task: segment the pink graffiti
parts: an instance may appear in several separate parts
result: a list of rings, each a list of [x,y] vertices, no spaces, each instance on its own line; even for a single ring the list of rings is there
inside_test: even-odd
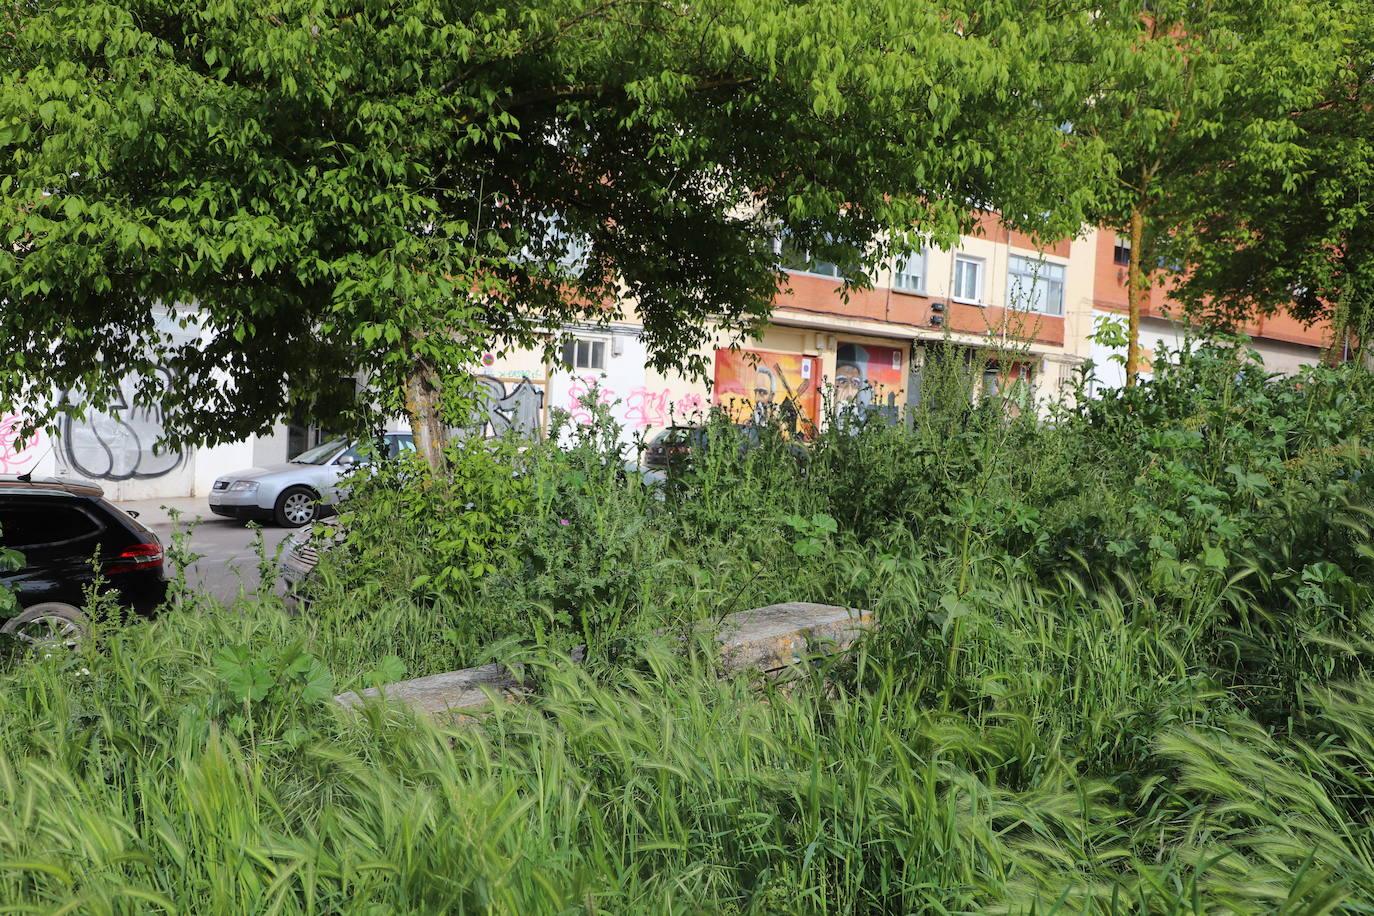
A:
[[[681,418],[689,417],[694,414],[703,413],[706,409],[706,403],[702,396],[697,394],[688,394],[678,399],[674,406],[674,413],[676,417]]]
[[[673,403],[669,388],[655,391],[643,386],[631,389],[620,402],[615,389],[598,387],[596,405],[609,406],[627,428],[638,429],[668,425],[675,420],[681,421],[706,412],[708,404],[700,394],[686,394]],[[573,379],[568,392],[569,412],[574,422],[584,425],[592,422],[591,412],[583,402],[592,391],[594,378]]]
[[[573,420],[580,425],[589,425],[593,419],[592,414],[585,402],[593,389],[595,380],[590,377],[574,380],[569,389],[569,412]],[[615,395],[611,389],[602,387],[597,389],[597,399],[591,404],[610,406],[615,403]]]
[[[630,392],[626,399],[625,422],[635,428],[667,425],[669,408],[668,402],[669,392],[666,388],[660,392],[652,392],[642,386]]]
[[[14,414],[0,419],[0,474],[20,474],[32,469],[39,457],[37,451],[40,441],[39,433],[35,431],[30,437],[21,436],[22,419]]]

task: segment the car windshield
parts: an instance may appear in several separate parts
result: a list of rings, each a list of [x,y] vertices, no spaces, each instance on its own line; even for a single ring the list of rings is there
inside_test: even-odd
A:
[[[325,463],[336,453],[347,445],[348,441],[343,438],[338,438],[319,445],[302,453],[291,460],[292,463],[296,463],[312,465],[320,465]]]

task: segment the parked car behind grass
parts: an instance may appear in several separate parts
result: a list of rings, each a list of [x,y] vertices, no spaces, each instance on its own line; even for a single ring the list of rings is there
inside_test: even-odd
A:
[[[408,432],[385,433],[380,445],[337,437],[284,463],[246,469],[221,476],[214,483],[208,499],[210,511],[225,517],[272,521],[283,527],[296,528],[333,513],[341,496],[339,481],[355,467],[372,462],[376,455],[392,458],[415,449],[412,434]]]
[[[0,614],[12,614],[0,627],[0,632],[31,644],[64,644],[73,647],[88,634],[87,620],[82,612],[89,590],[99,584],[116,602],[138,613],[150,614],[164,602],[167,590],[163,546],[151,530],[104,499],[102,488],[81,482],[21,477],[0,477],[0,557],[8,561],[0,571],[0,589],[12,593],[14,601],[0,601]]]
[[[646,446],[641,464],[644,469],[661,470],[686,463],[709,448],[713,440],[727,436],[738,441],[738,454],[742,455],[759,446],[767,437],[780,434],[775,428],[757,426],[753,424],[731,425],[722,422],[701,426],[672,425],[659,432]],[[787,453],[804,465],[808,456],[806,448],[793,438],[785,441]]]

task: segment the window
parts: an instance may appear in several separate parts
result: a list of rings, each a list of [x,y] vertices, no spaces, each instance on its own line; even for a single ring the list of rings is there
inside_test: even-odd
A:
[[[1063,314],[1065,269],[1063,265],[1053,264],[1043,260],[1019,256],[1010,256],[1009,261],[1008,306],[1012,308],[1038,312],[1049,315],[1059,316]]]
[[[1130,262],[1131,250],[1131,244],[1129,240],[1117,234],[1115,241],[1113,253],[1113,260],[1114,264],[1122,266],[1128,266]]]
[[[841,279],[845,276],[837,263],[815,259],[810,251],[797,243],[790,233],[783,233],[774,243],[775,250],[779,256],[781,265],[785,270],[815,274]]]
[[[955,257],[953,299],[971,303],[981,303],[983,264],[983,260],[962,255]]]
[[[104,527],[85,512],[73,505],[56,505],[53,499],[17,499],[0,506],[0,546],[29,553],[91,554],[95,548],[96,539]]]
[[[529,236],[521,250],[513,254],[511,259],[518,263],[531,265],[563,275],[578,274],[585,270],[588,265],[591,246],[590,240],[586,235],[574,232],[569,226],[564,213],[554,212],[534,215],[529,226]]]
[[[567,369],[586,369],[605,370],[606,341],[575,338],[564,343],[562,362]]]
[[[926,253],[924,249],[899,257],[894,266],[893,288],[902,291],[923,293],[925,289],[926,269]]]

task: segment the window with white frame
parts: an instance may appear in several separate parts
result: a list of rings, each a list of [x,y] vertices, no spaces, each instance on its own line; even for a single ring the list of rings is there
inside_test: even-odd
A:
[[[953,299],[970,303],[981,303],[983,288],[983,273],[984,263],[982,259],[963,255],[956,255],[954,263]]]
[[[783,232],[774,242],[774,249],[778,253],[781,266],[788,271],[802,272],[843,279],[844,277],[839,265],[833,262],[816,259],[810,251],[798,243],[790,233]]]
[[[1120,266],[1127,266],[1130,264],[1131,252],[1131,243],[1129,239],[1116,234],[1113,250],[1113,263]]]
[[[575,338],[565,342],[563,348],[563,357],[562,361],[565,367],[571,370],[584,369],[604,370],[606,363],[606,341],[581,338]]]
[[[909,292],[924,293],[926,288],[926,253],[925,248],[899,256],[894,266],[893,289]]]
[[[1065,266],[1039,259],[1014,255],[1009,258],[1008,277],[1008,305],[1012,308],[1037,312],[1054,316],[1063,316]]]

